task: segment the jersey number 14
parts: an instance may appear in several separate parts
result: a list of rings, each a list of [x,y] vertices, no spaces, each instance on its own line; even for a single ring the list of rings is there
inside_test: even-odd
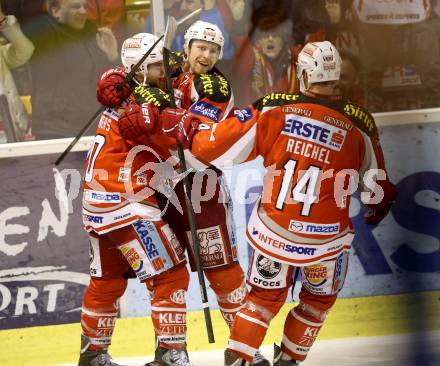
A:
[[[318,200],[318,196],[316,192],[321,172],[320,168],[315,166],[311,166],[300,176],[296,182],[292,182],[293,177],[297,166],[297,160],[291,159],[283,166],[285,171],[280,191],[278,195],[275,207],[279,210],[283,210],[290,190],[291,185],[293,185],[291,192],[293,201],[302,203],[301,214],[303,216],[309,216],[312,205]]]

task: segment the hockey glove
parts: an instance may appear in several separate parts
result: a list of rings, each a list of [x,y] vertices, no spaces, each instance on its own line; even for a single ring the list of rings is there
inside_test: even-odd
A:
[[[181,143],[184,149],[189,149],[191,146],[192,140],[199,127],[200,121],[199,119],[184,109],[178,108],[174,109],[170,108],[166,108],[160,115],[160,123],[165,134],[176,139]]]
[[[129,84],[124,82],[125,78],[125,73],[123,68],[112,68],[103,73],[98,83],[97,90],[97,99],[103,106],[113,108],[121,105],[124,100],[130,96],[132,90]]]
[[[123,138],[130,140],[134,140],[141,136],[147,136],[152,134],[156,131],[159,114],[158,109],[150,104],[144,103],[140,105],[132,103],[128,108],[120,117],[118,123],[120,133]]]
[[[364,220],[366,224],[371,225],[376,225],[380,223],[388,213],[391,207],[395,200],[397,194],[397,190],[395,186],[391,182],[387,181],[378,182],[382,188],[384,192],[384,196],[381,202],[374,204],[366,204],[369,209],[364,215]]]

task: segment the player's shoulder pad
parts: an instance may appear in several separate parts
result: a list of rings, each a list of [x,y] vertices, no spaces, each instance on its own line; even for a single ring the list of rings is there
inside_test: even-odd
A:
[[[345,101],[347,102],[341,104],[342,110],[341,112],[351,120],[354,124],[357,127],[368,135],[373,136],[377,134],[377,128],[375,123],[374,118],[367,109],[355,103],[349,101]]]
[[[171,107],[170,102],[170,96],[165,92],[159,88],[147,86],[137,85],[134,90],[133,93],[137,104],[147,103],[156,106],[160,111],[168,107]]]
[[[273,92],[273,93],[267,95],[259,99],[253,103],[253,107],[258,110],[262,110],[264,107],[281,106],[288,104],[292,104],[300,102],[300,95],[296,94],[278,93]]]
[[[200,74],[196,74],[193,80],[193,84],[200,98],[198,99],[207,98],[215,102],[221,103],[228,102],[232,95],[232,90],[228,81],[225,77],[215,71],[210,73]]]

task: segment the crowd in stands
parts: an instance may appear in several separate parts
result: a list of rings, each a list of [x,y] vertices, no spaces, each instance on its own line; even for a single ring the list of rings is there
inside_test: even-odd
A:
[[[218,68],[231,80],[237,106],[243,106],[272,91],[299,92],[295,66],[298,54],[307,42],[329,40],[337,45],[344,61],[341,82],[341,94],[375,112],[436,107],[440,106],[440,20],[436,0],[169,0],[163,0],[164,13],[179,18],[201,7],[200,19],[219,25],[225,37],[224,57]],[[8,103],[0,103],[0,142],[73,137],[99,108],[95,96],[97,78],[103,70],[118,63],[121,43],[127,36],[139,31],[154,32],[153,18],[147,9],[141,9],[146,16],[139,17],[130,0],[1,0],[0,15],[0,84],[0,91]],[[175,50],[183,49],[183,32],[179,32],[174,43]]]

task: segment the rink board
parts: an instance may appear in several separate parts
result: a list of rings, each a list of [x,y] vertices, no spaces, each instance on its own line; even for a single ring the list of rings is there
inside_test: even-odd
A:
[[[92,142],[93,137],[84,137],[57,170],[52,164],[72,139],[30,142],[0,145],[0,175],[2,179],[2,196],[0,200],[0,329],[8,329],[78,322],[83,293],[88,283],[88,244],[86,235],[82,228],[80,191],[81,177],[86,151]],[[440,109],[431,110],[385,113],[375,116],[381,131],[381,141],[392,180],[398,184],[399,195],[392,211],[381,224],[373,228],[364,226],[362,220],[363,209],[356,197],[353,201],[351,214],[357,230],[347,280],[340,297],[348,298],[439,290],[440,252],[439,246],[440,232],[440,160]],[[225,171],[234,201],[234,216],[237,227],[240,262],[247,269],[247,244],[244,238],[247,212],[253,203],[243,200],[261,185],[262,167],[257,161]],[[121,303],[121,317],[144,316],[149,314],[149,300],[144,287],[133,279]],[[193,275],[187,300],[189,310],[197,310],[201,308],[197,282]],[[210,308],[217,308],[213,292],[209,290]]]
[[[373,336],[377,336],[440,330],[440,291],[412,294],[394,295],[347,299],[339,299],[320,334],[319,340]],[[2,347],[0,354],[0,365],[17,366],[47,366],[77,361],[81,328],[77,323],[64,325],[37,327],[0,331],[0,343]],[[112,345],[110,349],[112,356],[118,359],[129,357],[145,356],[144,361],[151,360],[151,356],[154,352],[154,337],[150,317],[119,319],[116,326]],[[204,351],[224,348],[227,341],[228,331],[218,311],[213,311],[213,321],[216,343],[210,345],[207,340],[202,311],[188,312],[188,348],[190,352]],[[284,318],[292,306],[287,303],[272,322],[264,343],[268,345],[281,339]]]

